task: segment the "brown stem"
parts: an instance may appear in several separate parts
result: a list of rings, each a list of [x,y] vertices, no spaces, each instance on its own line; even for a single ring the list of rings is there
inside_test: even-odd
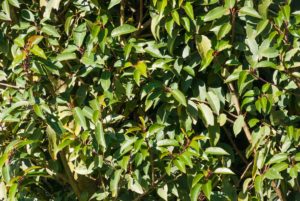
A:
[[[120,9],[120,25],[123,25],[125,21],[125,12],[126,0],[121,0]],[[123,47],[125,43],[124,44],[124,39],[121,35],[119,38],[120,39],[120,43]]]
[[[140,0],[139,3],[139,13],[138,26],[138,30],[141,28],[143,19],[143,0]]]
[[[231,93],[231,96],[233,103],[238,115],[239,115],[243,114],[241,112],[241,108],[238,100],[238,96],[236,91],[232,83],[229,83],[228,86]],[[244,123],[242,127],[245,134],[250,144],[252,143],[252,136],[249,128],[245,122]]]
[[[120,25],[123,25],[125,21],[125,1],[127,0],[122,0],[120,6]]]
[[[286,199],[283,195],[279,187],[278,188],[276,184],[273,180],[271,183],[271,185],[275,191],[278,197],[281,201],[286,201]]]
[[[231,9],[230,8],[231,16],[231,23],[232,27],[231,32],[231,44],[233,45],[234,40],[235,36],[235,27],[236,17],[236,13],[237,11],[235,7]]]
[[[242,174],[240,178],[240,180],[244,178],[242,177],[244,177],[251,166],[253,162],[252,160],[252,162],[248,164],[246,168]]]

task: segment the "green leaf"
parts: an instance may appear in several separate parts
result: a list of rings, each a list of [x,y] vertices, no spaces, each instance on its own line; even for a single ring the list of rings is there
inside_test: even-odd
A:
[[[205,151],[206,154],[213,155],[229,155],[229,153],[222,148],[218,147],[208,147]]]
[[[16,194],[18,190],[18,185],[19,184],[15,183],[11,185],[9,189],[9,193],[8,198],[9,196],[9,201],[13,201],[18,200],[16,198]]]
[[[173,139],[165,139],[163,140],[159,140],[157,143],[157,145],[158,147],[163,146],[179,146],[178,141]]]
[[[110,192],[96,193],[98,192],[94,193],[91,197],[90,200],[93,200],[94,199],[98,201],[103,200],[108,197],[109,193]]]
[[[137,29],[133,26],[128,24],[124,24],[112,30],[111,35],[113,37],[115,37],[131,33],[136,31]]]
[[[227,120],[227,115],[223,113],[218,116],[218,121],[220,125],[221,126],[225,125],[225,124]]]
[[[7,21],[11,21],[10,13],[10,9],[9,5],[8,0],[4,0],[2,3],[2,8],[4,12],[2,13],[1,11],[0,15],[0,19],[6,20]]]
[[[258,194],[259,192],[261,199],[263,196],[263,176],[259,175],[258,177],[257,175],[254,181],[254,184],[255,190]]]
[[[102,85],[103,90],[106,91],[110,88],[111,83],[110,76],[111,78],[111,73],[109,71],[105,71],[103,72],[102,73],[100,79],[101,87]]]
[[[279,153],[277,154],[276,154],[273,156],[272,157],[267,163],[267,165],[269,165],[275,163],[279,163],[286,160],[288,158],[288,154],[286,153]]]
[[[202,186],[202,190],[207,199],[210,200],[210,199],[212,192],[212,182],[213,181],[209,180],[204,184]]]
[[[45,116],[44,116],[40,106],[36,104],[34,104],[33,107],[34,111],[36,115],[43,119],[45,119]]]
[[[291,178],[296,179],[298,176],[299,166],[300,168],[299,162],[298,165],[292,166],[289,171],[289,174]]]
[[[163,130],[165,126],[157,123],[156,123],[152,125],[151,125],[148,130],[150,136]]]
[[[83,23],[81,24],[75,28],[73,32],[73,36],[74,42],[77,47],[81,47],[83,43],[84,39],[86,35],[87,30],[86,23]]]
[[[145,62],[143,61],[139,61],[135,66],[135,68],[139,71],[141,75],[147,78],[147,66]]]
[[[59,38],[60,36],[59,32],[56,30],[55,26],[50,25],[46,24],[44,24],[41,30],[42,32],[50,36],[56,37]]]
[[[143,194],[144,192],[142,187],[137,180],[130,178],[128,184],[129,189],[130,189],[135,192],[139,194]]]
[[[4,71],[0,70],[0,81],[4,81],[7,80],[7,75]]]
[[[201,102],[198,106],[198,110],[199,109],[201,113],[201,117],[206,125],[206,126],[211,125],[213,126],[214,124],[214,116],[212,111],[206,104],[202,103]]]
[[[136,142],[137,138],[138,137],[134,137],[128,138],[128,136],[122,144],[121,143],[120,152],[122,153],[125,152],[123,151],[132,145],[132,144]]]
[[[195,185],[192,189],[190,193],[190,197],[191,201],[196,201],[198,200],[198,196],[199,196],[202,185],[198,183],[198,184]]]
[[[92,168],[94,167],[90,166],[92,167],[87,167],[84,163],[80,163],[79,165],[75,167],[74,172],[76,172],[78,174],[83,175],[87,175],[92,173],[93,172]]]
[[[190,19],[187,17],[182,17],[181,19],[181,23],[183,27],[184,27],[187,32],[190,32],[190,27],[191,29],[190,24]]]
[[[216,174],[227,174],[234,175],[234,171],[233,173],[229,168],[223,167],[222,168],[218,168],[213,172]]]
[[[33,54],[37,56],[42,58],[47,59],[47,58],[43,50],[44,49],[41,49],[38,45],[34,45],[30,50]]]
[[[180,25],[180,18],[178,12],[175,10],[173,10],[171,14],[174,21],[179,25]]]
[[[223,24],[220,29],[217,35],[218,40],[220,40],[226,36],[230,31],[231,29],[231,24],[227,23],[225,24]]]
[[[120,168],[119,170],[115,170],[114,173],[113,177],[110,181],[110,190],[112,193],[112,197],[117,197],[118,191],[118,186],[120,179],[122,171]]]
[[[130,156],[123,156],[121,162],[120,160],[119,164],[124,171],[126,171],[130,160]]]
[[[56,153],[57,155],[57,138],[55,130],[51,127],[53,126],[48,125],[46,129],[47,136],[48,140],[48,149],[50,154],[52,158],[56,160],[57,158]]]
[[[67,53],[62,53],[58,55],[57,55],[56,59],[59,61],[63,61],[76,59],[77,57],[75,53],[65,52]]]
[[[8,0],[9,4],[10,4],[15,7],[20,8],[20,5],[18,0]]]
[[[241,131],[243,127],[244,123],[244,119],[243,115],[239,115],[236,120],[235,119],[233,126],[233,130],[236,137]]]
[[[294,157],[295,161],[300,161],[300,152],[299,152],[295,154],[295,159]]]
[[[197,36],[196,37],[196,46],[199,53],[202,59],[204,59],[206,56],[209,50],[211,50],[212,46],[210,39],[207,36],[203,35],[199,35]]]
[[[233,8],[235,6],[236,0],[225,0],[225,7],[228,8]]]
[[[172,95],[175,99],[176,100],[182,105],[186,107],[187,107],[187,103],[185,95],[179,90],[177,89],[172,89],[171,92]]]
[[[167,22],[166,20],[165,27],[165,28],[168,33],[171,38],[173,34],[174,22],[174,21],[171,17]]]
[[[167,201],[168,199],[168,185],[166,184],[162,187],[157,189],[157,193],[163,200]]]
[[[271,169],[268,169],[264,175],[265,177],[266,178],[271,180],[276,179],[283,179],[283,178],[277,170],[273,168],[269,168]]]
[[[2,112],[0,114],[0,121],[3,121],[5,117],[6,117],[10,114],[16,109],[23,106],[28,106],[29,104],[29,102],[27,101],[20,101],[16,103],[14,103],[4,110],[2,110]]]
[[[259,49],[259,54],[264,57],[269,58],[274,58],[278,56],[279,54],[279,52],[274,48],[262,48],[264,49]]]
[[[186,168],[184,162],[180,160],[176,159],[174,160],[174,164],[181,172],[186,173]]]
[[[193,20],[194,20],[194,16],[193,5],[192,7],[191,2],[186,2],[184,6],[183,7],[187,15]]]
[[[140,86],[140,80],[141,74],[139,70],[138,72],[137,68],[135,71],[134,69],[134,73],[133,76],[135,81],[138,86]]]
[[[276,170],[278,172],[280,172],[287,169],[289,166],[287,163],[283,162],[279,163],[277,163],[272,166],[272,168]]]
[[[186,152],[182,153],[179,157],[180,160],[182,161],[191,168],[193,168],[192,156],[191,155],[189,152]]]
[[[215,113],[219,115],[220,109],[220,103],[219,99],[217,95],[211,91],[210,90],[207,94],[207,100],[209,104]]]
[[[204,22],[206,22],[214,20],[220,18],[226,14],[229,10],[226,8],[219,6],[221,7],[217,7],[209,11],[204,17]]]
[[[104,133],[103,126],[101,121],[98,121],[96,125],[95,132],[95,137],[98,144],[99,145],[101,146],[103,152],[107,151],[106,150],[106,143]]]
[[[117,5],[122,1],[120,0],[111,0],[108,7],[108,10],[115,6],[116,5]]]
[[[258,12],[252,7],[248,6],[244,6],[246,7],[242,7],[239,11],[240,16],[241,15],[245,15],[257,18],[262,18]]]
[[[76,123],[81,126],[84,130],[87,130],[87,126],[85,116],[84,116],[82,111],[79,107],[75,107],[73,110],[74,118]]]

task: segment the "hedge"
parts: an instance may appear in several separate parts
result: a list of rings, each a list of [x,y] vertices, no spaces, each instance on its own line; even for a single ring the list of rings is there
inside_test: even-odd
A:
[[[111,0],[1,0],[0,21],[0,200],[46,200],[61,201],[78,200],[82,201],[95,200],[172,200],[253,201],[268,200],[293,201],[300,200],[300,35],[300,2],[293,0]]]

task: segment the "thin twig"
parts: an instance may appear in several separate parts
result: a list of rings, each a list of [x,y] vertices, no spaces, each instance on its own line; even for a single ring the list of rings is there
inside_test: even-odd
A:
[[[4,83],[0,83],[0,86],[3,86],[17,89],[25,89],[22,87],[17,86]]]
[[[138,30],[141,28],[143,19],[143,0],[140,0],[139,3],[139,15],[138,26]]]
[[[125,12],[126,0],[121,0],[120,9],[120,25],[123,25],[125,21]],[[121,36],[119,37],[121,45],[124,46],[124,38]]]
[[[251,166],[253,162],[253,161],[249,163],[246,168],[243,172],[240,178],[240,180],[243,179],[246,174],[248,170]]]
[[[229,91],[231,92],[231,96],[233,103],[238,115],[242,115],[241,110],[241,108],[238,100],[238,96],[236,91],[232,83],[228,83]],[[252,136],[249,128],[245,122],[244,123],[242,127],[245,134],[250,144],[252,143]],[[254,151],[255,153],[255,150]]]

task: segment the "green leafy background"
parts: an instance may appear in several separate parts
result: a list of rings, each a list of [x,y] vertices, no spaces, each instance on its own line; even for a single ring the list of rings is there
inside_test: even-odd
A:
[[[300,3],[296,0],[108,0],[1,0],[0,21],[0,200],[81,200],[192,200],[240,200],[272,200],[289,201],[300,200],[300,71]]]

